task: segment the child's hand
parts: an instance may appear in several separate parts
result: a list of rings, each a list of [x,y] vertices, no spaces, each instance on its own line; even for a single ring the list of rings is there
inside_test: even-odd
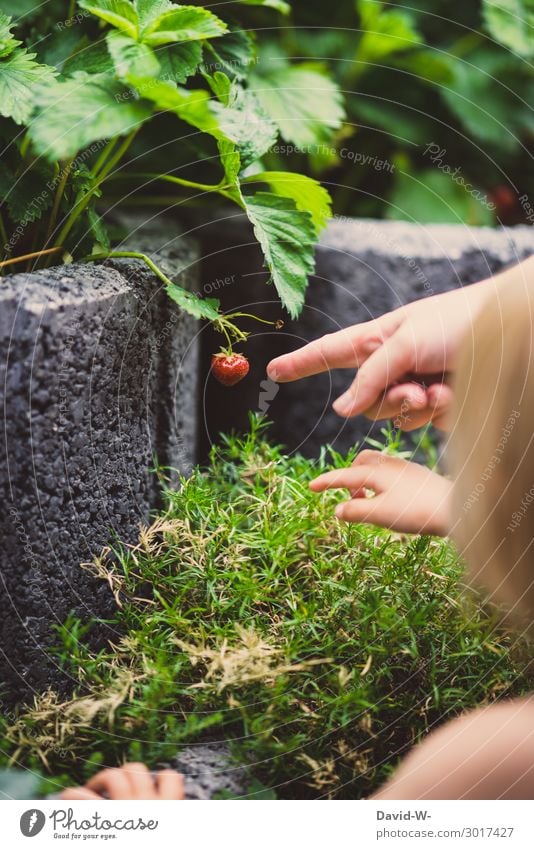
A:
[[[123,767],[106,769],[96,774],[82,787],[65,788],[60,797],[64,801],[105,799],[116,800],[181,800],[185,799],[183,776],[172,770],[168,769],[151,774],[147,767],[141,763],[127,763]]]
[[[444,536],[448,533],[449,521],[449,498],[452,485],[450,481],[420,465],[376,451],[364,450],[358,456],[351,467],[327,472],[311,482],[310,487],[314,492],[321,492],[327,489],[346,488],[351,492],[351,500],[338,505],[335,516],[346,521],[370,523],[402,532],[434,534]],[[375,494],[373,498],[366,497],[366,490],[372,490]]]

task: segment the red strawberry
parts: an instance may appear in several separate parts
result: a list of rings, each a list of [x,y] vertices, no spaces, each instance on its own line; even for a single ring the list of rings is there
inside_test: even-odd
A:
[[[212,371],[215,378],[223,385],[229,387],[234,385],[247,376],[250,366],[246,357],[242,353],[224,352],[212,355]]]

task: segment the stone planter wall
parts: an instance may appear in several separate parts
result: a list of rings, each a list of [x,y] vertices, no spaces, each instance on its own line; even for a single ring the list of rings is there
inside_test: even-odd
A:
[[[534,228],[522,227],[498,230],[447,225],[419,226],[411,223],[358,220],[333,221],[324,233],[317,251],[317,272],[310,284],[305,309],[297,321],[287,320],[272,288],[265,285],[268,278],[251,232],[242,215],[229,212],[204,230],[202,276],[204,292],[220,297],[225,308],[239,308],[273,319],[284,318],[285,326],[281,332],[250,323],[253,334],[246,347],[252,363],[249,378],[229,391],[207,377],[211,352],[220,344],[218,338],[206,336],[203,373],[204,377],[201,418],[203,455],[220,430],[246,429],[248,410],[264,411],[273,422],[272,436],[292,450],[297,450],[314,457],[327,441],[342,452],[369,435],[377,435],[378,427],[362,417],[348,421],[338,418],[330,407],[333,400],[348,386],[354,372],[337,372],[279,386],[265,381],[265,367],[270,358],[348,325],[368,320],[411,301],[478,281],[534,252]]]
[[[119,260],[105,265],[75,265],[3,278],[0,288],[0,407],[2,418],[2,438],[0,452],[0,489],[3,507],[0,518],[0,584],[2,619],[0,625],[0,675],[9,695],[17,697],[66,683],[48,652],[51,641],[57,641],[53,631],[73,609],[85,618],[109,615],[114,603],[108,587],[79,567],[116,538],[135,543],[140,523],[147,520],[159,497],[153,459],[186,473],[195,459],[197,427],[198,322],[179,312],[145,264],[136,260]],[[198,272],[196,246],[160,224],[135,236],[135,249],[148,252],[177,283],[196,289]]]

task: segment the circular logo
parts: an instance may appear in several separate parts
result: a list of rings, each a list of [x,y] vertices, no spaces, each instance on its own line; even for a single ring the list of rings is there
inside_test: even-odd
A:
[[[40,833],[44,826],[46,821],[45,815],[41,810],[35,809],[30,809],[23,813],[20,819],[20,828],[23,835],[27,837],[33,837]]]

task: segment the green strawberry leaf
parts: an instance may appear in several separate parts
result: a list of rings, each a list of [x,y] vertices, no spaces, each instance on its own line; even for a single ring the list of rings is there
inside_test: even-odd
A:
[[[4,58],[11,54],[22,42],[16,39],[11,32],[11,18],[0,11],[0,58]]]
[[[102,219],[92,207],[89,207],[86,211],[89,232],[90,232],[94,239],[94,249],[98,251],[102,251],[106,252],[111,250],[109,235],[106,227]]]
[[[137,12],[129,0],[78,0],[78,6],[120,30],[133,39],[137,39],[139,30],[139,20]]]
[[[534,0],[483,0],[483,17],[485,25],[490,34],[499,42],[521,56],[528,58],[534,57]]]
[[[331,216],[331,199],[327,190],[317,181],[307,176],[296,173],[271,171],[255,174],[242,180],[242,184],[267,183],[274,194],[293,199],[298,209],[311,214],[317,236],[324,227]]]
[[[248,69],[254,58],[254,44],[251,38],[246,32],[239,30],[233,30],[214,41],[206,43],[207,55],[202,70],[206,74],[214,74],[218,71],[223,72],[231,79],[242,80],[246,78]]]
[[[36,85],[47,80],[52,80],[54,73],[53,69],[34,61],[35,54],[29,53],[24,50],[18,50],[0,61],[0,115],[12,119],[18,124],[23,124],[27,122],[32,111],[33,92]]]
[[[241,170],[241,159],[238,150],[233,142],[222,139],[218,141],[219,153],[223,167],[225,176],[225,183],[224,188],[236,188],[239,194],[236,197],[236,202],[241,203],[242,199],[240,193],[238,178]]]
[[[151,116],[152,108],[146,103],[133,98],[131,92],[115,80],[106,75],[91,76],[77,73],[71,79],[38,87],[36,92],[37,108],[28,131],[37,152],[49,160],[70,158],[96,140],[128,134]]]
[[[284,0],[236,0],[243,5],[262,6],[272,8],[284,14],[289,14],[291,10],[290,4]]]
[[[51,206],[54,197],[53,168],[47,163],[39,160],[30,167],[25,167],[21,160],[20,175],[14,180],[12,169],[0,161],[0,202],[5,203],[8,209],[10,218],[17,223],[21,222],[30,223],[42,218],[43,213]]]
[[[135,41],[123,33],[116,30],[108,32],[106,39],[109,52],[113,60],[115,70],[119,78],[124,79],[130,74],[144,77],[157,76],[160,71],[160,64],[151,48],[144,44]]]
[[[75,53],[66,60],[62,67],[62,75],[66,78],[80,71],[90,74],[112,73],[115,69],[114,62],[110,55],[105,39],[92,43],[85,37],[80,42]]]
[[[166,286],[166,291],[169,297],[179,305],[184,310],[197,319],[206,319],[210,321],[217,321],[220,317],[219,308],[220,304],[219,300],[212,298],[201,298],[174,283]]]
[[[207,133],[218,139],[227,138],[220,128],[218,120],[211,108],[211,99],[209,93],[203,89],[189,90],[179,88],[170,82],[148,78],[142,78],[129,75],[128,82],[136,89],[140,96],[153,102],[158,110],[170,111],[177,115],[180,119],[202,131]]]
[[[329,140],[334,130],[340,127],[345,116],[340,89],[330,78],[318,70],[304,65],[298,66],[283,66],[253,74],[250,85],[265,111],[275,123],[284,139],[304,148],[323,143]]]
[[[143,43],[155,46],[176,42],[180,43],[218,37],[227,32],[227,25],[207,9],[193,6],[174,6],[157,17],[141,30],[140,36]]]
[[[293,318],[298,317],[304,304],[308,277],[315,269],[314,250],[316,239],[316,231],[310,214],[297,209],[295,202],[288,198],[264,192],[258,192],[253,197],[243,197],[247,215],[253,226],[255,235],[261,245],[267,266],[283,305]]]
[[[137,12],[139,23],[139,28],[141,31],[152,23],[163,14],[168,11],[176,8],[175,4],[169,0],[134,0],[134,5]]]
[[[230,139],[238,146],[243,166],[246,167],[260,158],[276,143],[278,132],[276,125],[271,119],[261,105],[258,99],[251,91],[244,89],[235,82],[228,91],[227,103],[214,102],[212,108],[218,119],[220,127],[226,137]],[[219,72],[215,77],[224,77],[229,79]]]
[[[183,83],[197,71],[202,59],[202,44],[197,41],[193,41],[180,44],[173,44],[157,48],[156,55],[161,67],[160,75],[160,79],[179,83]]]

